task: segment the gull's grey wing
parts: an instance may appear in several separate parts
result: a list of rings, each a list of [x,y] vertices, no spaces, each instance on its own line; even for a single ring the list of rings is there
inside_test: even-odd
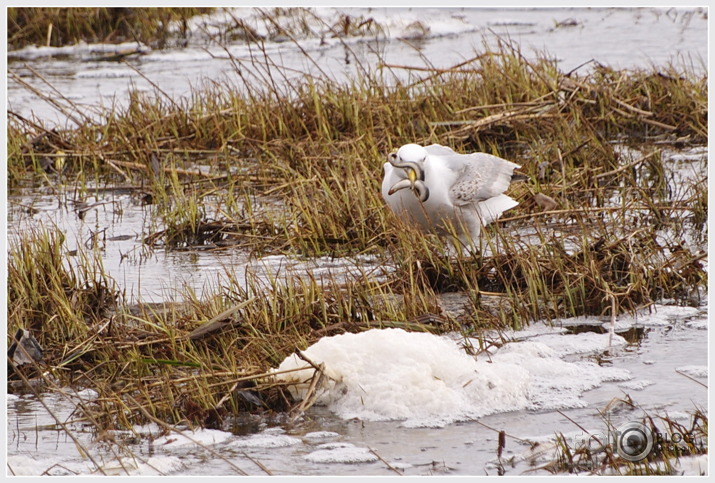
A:
[[[513,172],[519,165],[495,156],[485,153],[472,153],[474,154],[462,155],[457,154],[443,157],[444,162],[459,173],[455,182],[450,189],[450,198],[455,205],[463,205],[486,200],[504,193],[508,188],[512,178]]]

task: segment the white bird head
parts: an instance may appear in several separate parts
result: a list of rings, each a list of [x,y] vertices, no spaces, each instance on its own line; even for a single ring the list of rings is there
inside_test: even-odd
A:
[[[391,195],[400,190],[407,188],[411,189],[422,202],[426,201],[429,196],[429,191],[424,182],[425,178],[424,171],[424,164],[427,158],[428,154],[425,148],[416,144],[405,144],[395,153],[391,153],[388,157],[388,161],[395,167],[400,169],[396,171],[396,175],[403,179],[390,188],[387,194]]]

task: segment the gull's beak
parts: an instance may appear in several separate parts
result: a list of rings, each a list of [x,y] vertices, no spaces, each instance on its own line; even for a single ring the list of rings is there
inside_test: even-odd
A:
[[[416,171],[410,167],[405,168],[407,173],[408,179],[401,180],[390,188],[388,195],[394,194],[394,192],[407,188],[414,191],[415,189],[415,183],[418,179],[418,175]]]
[[[418,178],[418,176],[416,170],[409,168],[408,167],[407,172],[408,178],[412,186],[411,190],[415,188],[414,187],[415,182]]]
[[[408,188],[413,191],[420,201],[426,201],[429,196],[429,191],[424,182],[424,171],[419,163],[411,161],[404,161],[399,158],[396,153],[391,153],[388,157],[388,161],[397,168],[404,169],[407,175],[407,179],[404,179],[392,186],[388,192],[389,196],[402,189]]]

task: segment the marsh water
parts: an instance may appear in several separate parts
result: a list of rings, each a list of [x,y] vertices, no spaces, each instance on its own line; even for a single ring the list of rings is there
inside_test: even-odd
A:
[[[588,433],[605,433],[607,418],[617,425],[642,417],[643,413],[665,416],[688,423],[694,410],[707,408],[707,304],[704,299],[686,308],[662,303],[652,312],[619,320],[618,331],[624,342],[616,345],[592,344],[582,334],[602,334],[605,321],[596,318],[556,321],[553,326],[538,323],[510,336],[516,340],[538,340],[557,349],[562,359],[573,362],[590,361],[626,372],[629,376],[603,381],[578,395],[578,404],[508,411],[436,427],[406,427],[399,421],[344,420],[325,407],[315,406],[298,422],[258,420],[239,421],[222,432],[199,431],[192,436],[204,446],[176,439],[159,441],[157,427],[136,428],[139,438],[129,433],[112,435],[123,442],[121,448],[96,436],[91,427],[71,421],[77,398],[91,400],[92,393],[44,396],[44,401],[91,451],[106,474],[232,475],[242,471],[251,474],[314,475],[444,475],[545,474],[539,467],[551,460],[555,434],[577,439]],[[673,63],[704,70],[707,58],[707,13],[698,9],[372,9],[349,9],[351,15],[371,18],[391,29],[378,38],[353,38],[341,41],[308,37],[299,41],[304,51],[284,39],[267,40],[264,51],[296,77],[324,71],[338,79],[353,75],[357,66],[382,65],[447,68],[475,56],[487,44],[501,40],[516,43],[527,57],[544,50],[557,59],[564,72],[597,62],[619,68],[645,68]],[[248,271],[271,277],[288,272],[314,273],[317,277],[381,276],[388,268],[373,258],[329,259],[298,259],[287,256],[253,257],[241,250],[228,248],[201,251],[151,250],[141,240],[156,228],[150,208],[137,202],[131,191],[107,189],[78,205],[71,187],[51,186],[12,189],[8,195],[8,238],[38,226],[55,226],[65,234],[68,248],[97,250],[107,271],[132,301],[159,302],[169,300],[189,286],[200,296],[203,290],[214,291],[229,272],[238,279]],[[145,52],[129,61],[143,76],[126,64],[97,59],[97,53],[109,47],[87,46],[60,49],[26,48],[9,57],[8,109],[20,115],[69,126],[68,113],[95,116],[97,106],[124,105],[132,88],[156,95],[153,83],[169,96],[189,96],[191,87],[207,82],[235,83],[233,63],[225,56],[227,48],[237,59],[252,55],[242,42],[216,47],[197,34],[184,48]],[[12,474],[90,474],[98,471],[33,395],[10,395],[7,401],[7,435],[8,471]],[[707,166],[706,151],[680,154],[690,170],[703,177]],[[683,460],[682,472],[698,474],[705,469],[706,462]],[[497,456],[498,430],[507,432],[506,446],[500,460]],[[61,113],[42,98],[53,97],[65,106]],[[406,78],[408,70],[392,67],[389,75]],[[13,75],[45,94],[39,96],[22,86]],[[331,9],[319,9],[320,16],[337,16]],[[318,63],[307,62],[305,51]]]

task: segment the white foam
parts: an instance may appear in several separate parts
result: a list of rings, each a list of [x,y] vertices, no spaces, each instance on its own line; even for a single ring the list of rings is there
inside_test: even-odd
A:
[[[183,434],[173,433],[157,438],[153,443],[155,447],[170,447],[172,448],[197,444],[202,445],[211,445],[220,443],[225,441],[232,437],[232,433],[218,430],[208,429],[202,429],[194,431],[182,431]]]
[[[709,324],[707,318],[703,318],[701,319],[697,319],[686,322],[686,326],[687,326],[694,329],[701,330],[708,330],[709,326]]]
[[[331,431],[318,431],[314,432],[311,432],[304,435],[303,438],[310,441],[315,441],[335,438],[340,436],[339,434]]]
[[[317,400],[345,419],[356,418],[371,420],[403,420],[405,426],[441,426],[456,421],[479,417],[489,414],[524,409],[569,408],[583,406],[580,395],[606,381],[629,379],[630,374],[624,370],[602,367],[588,361],[566,362],[559,358],[559,351],[541,342],[510,342],[490,357],[475,358],[465,353],[455,340],[426,333],[411,333],[398,329],[374,330],[356,334],[346,334],[323,338],[302,353],[314,362],[325,364],[325,375],[329,377]],[[297,384],[291,388],[299,398],[304,397],[313,369],[276,375],[277,379]],[[603,346],[605,340],[598,334],[590,334],[597,337],[576,338],[582,342],[569,345],[567,335],[558,336],[569,349],[565,353]],[[276,372],[306,367],[306,363],[293,355],[283,361]],[[553,345],[558,345],[556,340],[549,340]]]
[[[153,456],[145,461],[141,461],[136,458],[121,458],[121,461],[115,460],[109,462],[102,465],[101,469],[103,474],[109,476],[143,475],[148,476],[164,475],[184,469],[184,465],[180,457],[173,456]]]
[[[373,462],[378,460],[377,456],[371,452],[368,448],[357,447],[350,443],[329,443],[324,445],[319,446],[319,449],[304,456],[305,459],[314,463],[349,463],[349,464]]]
[[[152,456],[145,461],[138,464],[136,474],[139,475],[165,475],[182,470],[184,468],[184,464],[181,458],[174,456],[165,455],[161,456]]]
[[[362,39],[393,38],[432,38],[477,30],[476,26],[457,13],[446,12],[441,9],[409,9],[353,8],[315,7],[293,12],[289,15],[271,15],[270,20],[266,19],[262,12],[254,8],[239,7],[218,10],[209,14],[189,18],[189,28],[198,37],[217,36],[238,18],[254,32],[265,39],[264,45],[268,48],[289,41],[291,37],[300,42],[304,49],[312,46],[324,48],[330,45],[354,42]],[[350,19],[352,27],[360,25],[362,27],[349,29],[347,33],[341,31],[345,17]],[[288,32],[291,36],[283,35],[275,35],[277,30]],[[336,30],[340,32],[340,36],[335,35]]]
[[[129,42],[117,44],[79,42],[76,44],[56,47],[48,46],[36,46],[32,45],[10,52],[11,57],[29,60],[48,57],[56,57],[65,56],[87,58],[91,56],[116,54],[131,51],[135,51],[139,53],[147,53],[151,51],[149,47],[143,44],[136,42]]]
[[[708,378],[708,366],[692,365],[686,365],[688,366],[683,366],[676,368],[676,371],[681,372],[692,377],[701,378]]]
[[[662,461],[655,461],[649,465],[654,473],[659,472],[663,474],[680,477],[685,476],[699,476],[708,475],[708,454],[702,455],[687,456],[668,459],[667,464]],[[625,475],[630,469],[623,466],[613,469],[609,468],[604,472],[604,476]]]
[[[72,389],[69,389],[68,392],[72,393],[81,399],[86,400],[94,400],[98,398],[100,394],[96,390],[90,389],[84,389],[76,392]]]
[[[248,437],[239,439],[231,443],[231,447],[250,448],[278,448],[291,446],[302,443],[300,439],[286,435],[282,435],[259,433]]]
[[[39,475],[46,469],[54,463],[48,462],[45,467],[42,462],[28,456],[22,455],[8,455],[6,463],[6,470],[8,475],[25,476]]]
[[[607,334],[584,333],[570,336],[546,336],[555,347],[550,347],[541,342],[527,342],[505,345],[497,354],[499,362],[509,362],[528,369],[530,379],[529,388],[530,409],[561,409],[585,407],[586,403],[580,399],[582,393],[598,386],[605,381],[620,381],[630,379],[630,373],[626,370],[614,368],[604,368],[593,362],[586,361],[566,362],[557,356],[590,351],[595,347],[601,348],[604,341],[602,336]],[[559,339],[565,347],[558,347]]]
[[[708,475],[708,454],[689,456],[671,459],[670,464],[676,468],[676,474],[687,476],[695,476]]]
[[[163,428],[155,423],[151,422],[146,424],[140,425],[133,425],[133,432],[140,435],[145,436],[157,435],[163,432]]]
[[[619,387],[626,389],[634,390],[638,391],[642,390],[651,385],[655,384],[655,382],[648,380],[638,380],[634,381],[630,381],[619,384]]]
[[[702,308],[682,306],[654,304],[651,308],[652,310],[645,309],[634,316],[632,315],[623,315],[618,318],[618,322],[623,326],[629,326],[638,325],[656,327],[669,326],[684,319],[695,318],[702,313]]]
[[[618,335],[611,335],[607,333],[601,334],[590,332],[583,332],[583,333],[567,335],[561,334],[547,334],[536,337],[532,339],[548,346],[553,350],[555,354],[562,357],[568,355],[590,353],[606,350],[613,347],[624,346],[627,342],[624,338]]]
[[[88,460],[64,460],[59,464],[55,458],[34,458],[24,455],[9,455],[6,462],[6,470],[8,475],[25,476],[38,476],[42,475],[55,476],[75,476],[79,474],[91,474],[95,469],[94,465]]]

